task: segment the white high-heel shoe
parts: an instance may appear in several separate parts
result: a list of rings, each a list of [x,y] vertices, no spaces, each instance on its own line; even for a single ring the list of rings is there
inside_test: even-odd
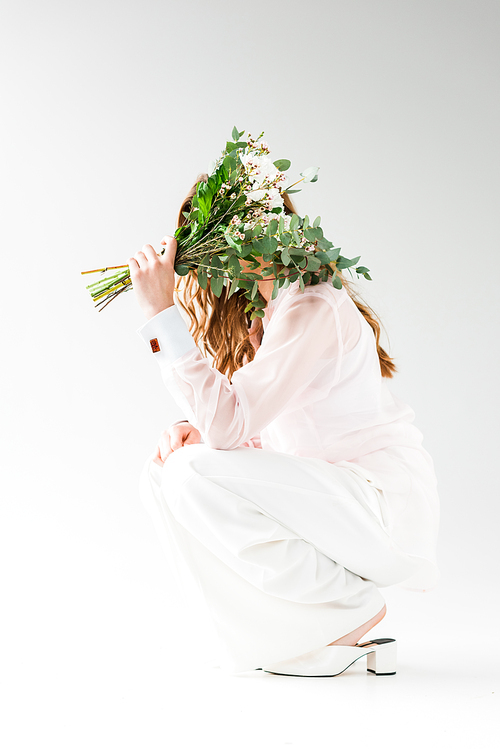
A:
[[[361,658],[367,656],[367,671],[378,676],[392,676],[396,674],[396,660],[397,656],[396,639],[383,638],[369,641],[352,646],[325,646],[309,653],[261,668],[266,672],[279,675],[314,677],[329,677],[339,675]]]

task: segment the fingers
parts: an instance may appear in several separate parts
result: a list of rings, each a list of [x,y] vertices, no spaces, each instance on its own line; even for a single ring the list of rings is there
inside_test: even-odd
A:
[[[174,237],[167,235],[162,239],[161,243],[165,248],[162,255],[159,257],[162,261],[172,265],[174,265],[177,248],[177,241]]]
[[[159,451],[161,459],[165,461],[169,455],[173,452],[171,445],[170,436],[168,432],[169,431],[165,431],[161,434],[158,446]]]
[[[161,467],[163,467],[164,463],[164,462],[161,458],[159,447],[160,446],[156,446],[156,451],[152,459],[152,461]]]
[[[158,255],[154,249],[150,244],[147,244],[142,247],[142,250],[137,255],[144,255],[149,262],[154,262],[158,259]]]

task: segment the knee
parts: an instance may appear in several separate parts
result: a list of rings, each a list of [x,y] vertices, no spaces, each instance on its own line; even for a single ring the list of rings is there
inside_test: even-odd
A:
[[[167,482],[171,487],[182,485],[193,473],[197,473],[197,463],[200,452],[210,449],[202,443],[192,444],[179,448],[170,454],[165,461],[162,471],[163,475],[162,482]]]

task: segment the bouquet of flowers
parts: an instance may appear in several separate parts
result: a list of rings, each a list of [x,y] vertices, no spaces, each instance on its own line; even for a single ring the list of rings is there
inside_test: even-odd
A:
[[[174,269],[179,276],[185,275],[192,269],[197,270],[197,282],[205,290],[208,283],[215,296],[220,297],[224,286],[228,287],[228,298],[238,289],[243,290],[248,302],[245,312],[252,310],[251,319],[264,316],[265,301],[258,296],[258,281],[269,277],[274,283],[271,298],[275,298],[280,288],[298,280],[301,291],[309,281],[312,286],[330,278],[335,289],[343,288],[338,271],[355,268],[356,273],[370,280],[369,268],[357,265],[360,258],[348,259],[340,255],[340,249],[323,236],[319,216],[311,223],[308,216],[285,215],[283,195],[300,192],[293,187],[301,182],[315,182],[318,178],[318,167],[311,167],[300,173],[301,179],[285,188],[286,172],[292,164],[287,158],[271,162],[269,146],[261,139],[264,133],[254,140],[249,133],[245,140],[240,140],[245,131],[240,132],[234,127],[232,133],[232,141],[228,141],[217,162],[211,164],[211,174],[206,182],[199,182],[189,212],[183,213],[187,223],[175,230],[177,248]],[[128,264],[81,272],[86,273],[116,271],[87,286],[97,307],[102,309],[120,294],[132,288]],[[244,259],[251,269],[244,273],[239,259]],[[267,266],[260,270],[260,257]]]

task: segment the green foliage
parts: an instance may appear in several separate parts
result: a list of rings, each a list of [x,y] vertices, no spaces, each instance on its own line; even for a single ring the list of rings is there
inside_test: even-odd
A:
[[[336,273],[335,273],[332,279],[332,283],[334,287],[335,288],[339,290],[343,288],[342,285],[342,283],[340,279]]]
[[[285,213],[283,203],[269,209],[264,201],[247,200],[248,193],[256,189],[242,160],[243,155],[252,154],[258,158],[268,152],[257,143],[263,134],[249,142],[235,126],[222,152],[206,182],[200,181],[191,200],[190,210],[181,212],[186,224],[176,229],[177,250],[174,267],[175,272],[182,277],[194,271],[201,289],[207,289],[209,284],[215,296],[220,297],[225,284],[230,298],[239,288],[248,300],[246,311],[252,310],[251,319],[264,316],[263,302],[258,292],[258,280],[268,277],[274,281],[271,298],[275,298],[280,288],[285,288],[298,279],[302,292],[308,282],[313,285],[330,280],[336,289],[343,288],[339,272],[345,269],[371,281],[368,267],[357,265],[360,258],[349,259],[340,255],[340,249],[326,238],[321,227],[321,216],[317,216],[311,224],[308,214],[302,218],[297,214],[291,215],[289,228],[285,230]],[[131,286],[128,265],[125,270],[103,277],[88,287],[97,305],[106,304]],[[280,188],[281,195],[301,192],[295,187],[300,183],[317,182],[319,167],[310,167],[299,174],[301,178],[285,189]],[[272,163],[278,172],[288,171],[292,165],[289,159],[277,159]],[[240,259],[247,261],[247,272],[242,271]],[[275,216],[266,221],[259,217],[262,210],[268,217]],[[259,259],[269,265],[261,270]]]
[[[350,267],[354,265],[359,261],[360,257],[361,256],[359,256],[352,260],[351,260],[342,257],[341,256],[337,262],[337,269],[340,270]]]
[[[220,277],[212,277],[210,280],[210,286],[212,291],[215,296],[219,298],[221,294],[224,283],[224,279],[221,275]]]

